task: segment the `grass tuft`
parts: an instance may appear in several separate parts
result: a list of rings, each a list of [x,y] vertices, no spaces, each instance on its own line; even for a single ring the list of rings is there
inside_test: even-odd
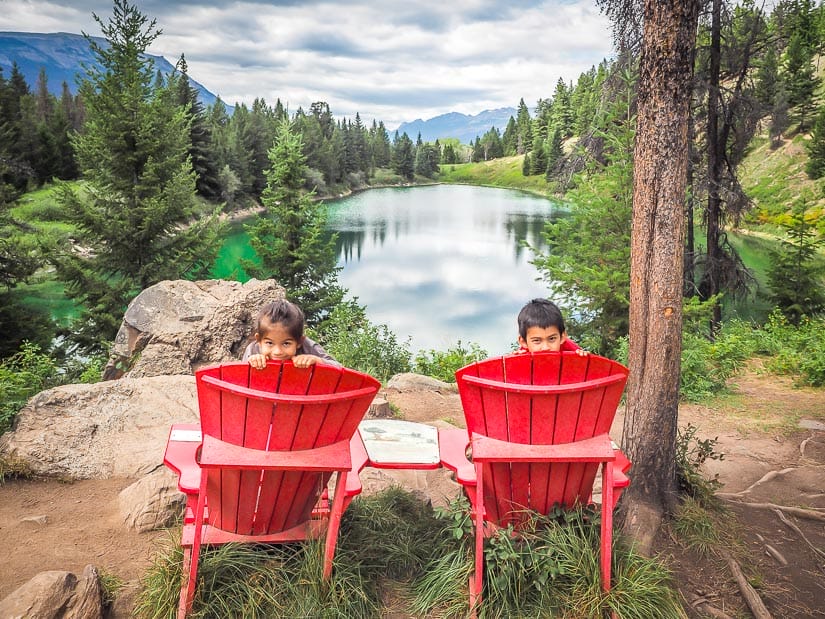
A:
[[[326,583],[322,578],[322,540],[286,545],[229,544],[202,551],[193,617],[380,617],[386,613],[419,617],[462,618],[469,614],[468,582],[473,568],[473,543],[467,500],[459,500],[438,514],[412,494],[397,487],[353,502],[343,518],[332,578]],[[556,617],[599,618],[612,609],[622,618],[680,618],[685,616],[666,569],[660,563],[636,555],[622,543],[614,543],[614,584],[608,595],[602,591],[599,578],[599,519],[589,510],[535,516],[518,536],[505,528],[487,542],[484,602],[479,614],[485,618]],[[142,619],[175,617],[180,587],[182,554],[177,533],[159,550],[144,578],[134,614]]]

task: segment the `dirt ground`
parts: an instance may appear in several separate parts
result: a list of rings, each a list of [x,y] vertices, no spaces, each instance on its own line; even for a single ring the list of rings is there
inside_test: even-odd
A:
[[[707,473],[718,474],[731,525],[738,531],[736,542],[730,542],[730,552],[773,618],[825,618],[825,390],[797,389],[787,380],[762,374],[756,365],[735,381],[733,394],[720,397],[710,406],[683,405],[680,409],[680,426],[694,425],[700,439],[718,438],[715,450],[724,454],[724,460],[708,462]],[[127,582],[110,616],[128,618],[140,578],[159,544],[169,540],[166,532],[139,534],[125,530],[118,517],[117,494],[133,480],[116,479],[67,482],[53,481],[10,481],[0,486],[0,600],[42,570],[67,570],[79,574],[89,563]],[[685,546],[672,531],[660,534],[658,549],[673,571],[690,617],[751,617],[728,563],[722,558],[704,556]],[[401,418],[414,421],[463,425],[458,395],[432,392],[402,393],[392,391],[384,394]],[[413,473],[401,481],[412,487],[425,485],[448,500],[456,488],[443,472]],[[818,519],[801,516],[791,510],[775,511],[771,505],[808,508]],[[614,425],[613,436],[619,438],[623,421],[621,409]]]

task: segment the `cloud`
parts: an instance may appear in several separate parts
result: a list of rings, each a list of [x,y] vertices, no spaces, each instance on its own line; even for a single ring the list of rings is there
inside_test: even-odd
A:
[[[173,62],[184,52],[192,76],[228,103],[250,103],[259,96],[273,104],[278,98],[293,111],[319,100],[327,101],[336,116],[354,117],[357,111],[365,121],[383,120],[389,129],[415,118],[429,118],[452,110],[473,115],[485,109],[515,106],[522,97],[529,104],[551,95],[558,77],[570,81],[611,54],[611,35],[607,21],[589,0],[455,0],[447,4],[441,0],[387,0],[377,5],[372,0],[298,1],[141,0],[138,4],[142,13],[155,20],[163,33],[149,50]],[[91,12],[108,21],[113,5],[105,0],[79,0],[67,5],[51,0],[3,0],[0,30],[101,34]]]

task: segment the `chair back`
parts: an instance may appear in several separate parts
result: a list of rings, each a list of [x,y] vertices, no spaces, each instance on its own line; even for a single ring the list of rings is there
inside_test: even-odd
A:
[[[245,362],[232,362],[204,368],[196,372],[197,389],[202,432],[229,443],[260,451],[291,451],[312,449],[350,440],[381,384],[371,376],[346,368],[317,364],[307,368],[296,368],[291,361],[282,362],[270,361],[265,369],[258,371]],[[330,477],[331,472],[279,471],[246,468],[242,469],[203,469],[207,477],[206,488],[207,522],[215,527],[243,535],[260,535],[287,530],[309,520],[313,510]]]
[[[553,445],[568,443],[608,433],[627,380],[628,369],[617,362],[595,355],[581,356],[571,352],[557,353],[515,353],[474,363],[455,372],[468,432],[472,440],[473,433],[512,443]],[[502,525],[523,523],[527,509],[546,514],[556,505],[567,507],[589,500],[599,463],[536,462],[532,463],[485,463],[484,488],[485,519]]]

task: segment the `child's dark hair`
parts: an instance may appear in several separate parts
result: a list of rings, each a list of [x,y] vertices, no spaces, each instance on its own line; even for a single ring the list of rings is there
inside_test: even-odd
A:
[[[520,337],[526,338],[528,328],[537,327],[544,329],[554,326],[558,329],[560,334],[565,334],[565,328],[564,321],[560,309],[552,302],[546,299],[540,298],[536,298],[527,303],[520,311],[518,315],[518,327]]]
[[[262,333],[263,323],[265,322],[271,325],[279,324],[283,326],[290,335],[297,340],[299,344],[303,337],[305,317],[303,311],[296,305],[284,299],[280,299],[265,305],[260,309],[256,323],[256,333]]]

